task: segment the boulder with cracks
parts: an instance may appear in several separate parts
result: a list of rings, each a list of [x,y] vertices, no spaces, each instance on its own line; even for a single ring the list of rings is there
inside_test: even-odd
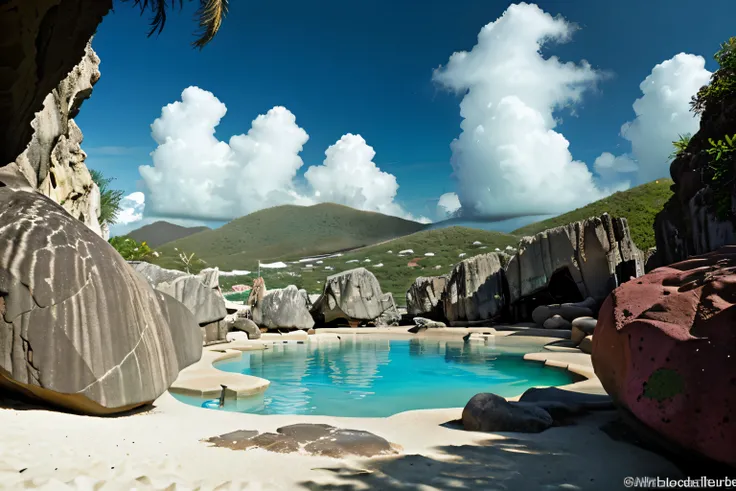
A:
[[[181,369],[199,360],[202,350],[202,334],[192,314],[179,302],[167,295],[156,291],[105,241],[51,200],[37,193],[12,189],[7,186],[0,188],[0,242],[10,245],[0,255],[0,295],[2,302],[0,325],[0,391],[15,391],[70,410],[91,414],[105,414],[121,412],[153,401],[173,383]]]

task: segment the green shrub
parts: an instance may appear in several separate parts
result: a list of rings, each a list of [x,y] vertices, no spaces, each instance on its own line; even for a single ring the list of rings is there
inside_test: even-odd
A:
[[[153,252],[145,241],[140,243],[131,238],[124,236],[117,236],[109,239],[109,243],[120,253],[123,258],[129,261],[140,261],[145,260],[153,256]]]
[[[678,135],[678,140],[672,142],[674,149],[670,156],[670,160],[679,157],[687,148],[691,140],[692,135],[688,133],[683,135]]]
[[[696,95],[691,99],[691,107],[692,111],[698,114],[702,114],[706,106],[714,102],[721,101],[727,97],[736,93],[736,37],[731,37],[728,41],[722,44],[719,50],[715,53],[714,58],[719,64],[719,69],[712,75],[710,83],[700,88]]]
[[[735,176],[734,167],[736,163],[736,134],[731,137],[726,135],[724,140],[715,141],[709,137],[710,148],[705,150],[712,158],[709,165],[710,173],[710,186],[713,191],[714,200],[713,201],[714,210],[718,219],[726,221],[732,217],[732,193]]]

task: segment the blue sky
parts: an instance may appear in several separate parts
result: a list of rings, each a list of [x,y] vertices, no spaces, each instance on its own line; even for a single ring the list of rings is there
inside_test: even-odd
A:
[[[102,77],[76,120],[84,135],[89,167],[115,178],[114,185],[127,193],[145,191],[147,215],[178,215],[208,222],[218,213],[198,213],[197,204],[180,213],[171,213],[178,195],[202,193],[170,179],[159,180],[166,192],[143,180],[138,166],[153,165],[150,153],[158,147],[151,135],[151,125],[167,104],[180,100],[184,89],[193,86],[210,92],[227,107],[227,114],[216,127],[216,137],[226,143],[232,135],[247,133],[253,120],[276,106],[284,106],[309,136],[298,155],[304,163],[298,174],[323,163],[326,149],[349,133],[361,136],[376,152],[372,160],[383,172],[393,175],[400,188],[392,203],[413,217],[437,218],[437,201],[442,194],[458,192],[458,182],[453,177],[451,142],[460,135],[462,95],[448,90],[447,85],[463,86],[462,73],[445,85],[433,77],[433,70],[447,63],[453,52],[474,49],[481,28],[502,16],[510,4],[477,0],[429,1],[380,0],[345,2],[323,0],[317,4],[286,0],[263,2],[231,2],[231,11],[216,39],[202,51],[191,49],[194,4],[170,15],[162,35],[146,38],[148,13],[142,18],[132,5],[116,1],[116,9],[104,21],[92,44],[102,61]],[[682,52],[706,57],[706,70],[717,69],[711,55],[733,32],[736,3],[731,0],[709,0],[694,7],[692,0],[595,2],[571,0],[536,2],[542,11],[579,25],[569,42],[544,45],[541,54],[579,65],[585,59],[599,75],[573,104],[574,110],[553,111],[560,120],[553,130],[566,138],[573,160],[584,162],[591,171],[602,152],[635,160],[630,142],[619,136],[621,125],[636,118],[632,105],[643,94],[639,86],[656,65]],[[501,201],[479,204],[476,189],[459,193],[463,208],[503,214]],[[465,162],[473,152],[466,151],[459,164],[480,173],[464,178],[468,188],[476,176],[491,179],[482,169],[486,155],[476,154],[476,162]],[[217,209],[233,208],[233,216],[254,208],[227,202]],[[366,210],[386,197],[363,198]],[[511,206],[511,214],[534,214],[522,206]],[[257,159],[266,174],[269,159]],[[376,204],[377,211],[398,209]],[[522,203],[525,195],[516,193],[513,198]],[[345,142],[353,150],[361,143]],[[246,185],[239,194],[253,192]],[[482,92],[494,90],[486,83]],[[659,175],[667,174],[665,162]],[[380,179],[373,187],[384,188]]]

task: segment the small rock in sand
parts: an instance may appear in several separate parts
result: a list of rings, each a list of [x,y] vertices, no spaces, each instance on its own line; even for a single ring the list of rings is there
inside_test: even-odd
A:
[[[480,393],[471,398],[463,410],[462,415],[462,422],[465,430],[491,432],[514,432],[537,433],[543,431],[552,426],[554,420],[549,413],[535,404],[514,402],[509,402],[504,398],[491,393]]]

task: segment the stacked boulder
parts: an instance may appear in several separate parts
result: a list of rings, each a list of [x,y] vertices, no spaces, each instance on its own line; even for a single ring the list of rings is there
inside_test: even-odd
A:
[[[579,317],[572,321],[571,340],[574,345],[578,347],[583,353],[592,354],[592,347],[593,335],[598,321],[595,318],[586,316],[587,317]]]
[[[554,274],[566,268],[583,299],[591,297],[600,304],[617,285],[644,274],[644,254],[636,248],[631,238],[626,218],[612,218],[606,213],[600,217],[595,217],[544,231],[532,237],[524,237],[520,243],[518,253],[510,259],[506,269],[510,297],[509,301],[512,305],[547,288]],[[530,313],[517,311],[515,316],[525,318]]]
[[[345,321],[354,326],[365,325],[386,326],[398,324],[401,318],[391,293],[383,293],[376,277],[369,271],[364,268],[357,268],[330,276],[326,279],[322,293],[312,306],[311,312],[318,324],[329,324],[338,321]]]
[[[570,330],[576,317],[595,317],[596,308],[615,287],[621,283],[642,275],[644,271],[645,255],[633,245],[626,218],[611,218],[607,213],[599,216],[544,231],[532,237],[523,238],[515,255],[509,256],[502,252],[479,255],[463,260],[457,264],[449,276],[419,277],[406,293],[407,306],[410,315],[458,326],[500,318],[509,321],[527,320],[531,317],[542,327]],[[558,304],[539,307],[535,316],[529,307],[525,301],[554,286],[553,277],[566,269],[569,274],[575,297],[587,299],[582,302]]]
[[[261,336],[261,332],[258,325],[251,319],[251,311],[247,308],[242,308],[228,314],[224,319],[223,322],[228,332],[238,332],[245,333],[248,339],[259,339]]]
[[[223,322],[227,314],[224,300],[219,289],[219,272],[216,268],[203,270],[200,274],[196,275],[189,274],[181,271],[165,269],[146,262],[130,262],[131,266],[139,273],[157,290],[172,296],[183,304],[194,316],[202,331],[205,345],[225,341],[228,330],[227,324]]]
[[[558,304],[544,305],[535,308],[532,314],[532,319],[536,324],[548,329],[571,329],[574,321],[579,318],[593,318],[597,312],[597,301],[591,297],[582,302]]]

